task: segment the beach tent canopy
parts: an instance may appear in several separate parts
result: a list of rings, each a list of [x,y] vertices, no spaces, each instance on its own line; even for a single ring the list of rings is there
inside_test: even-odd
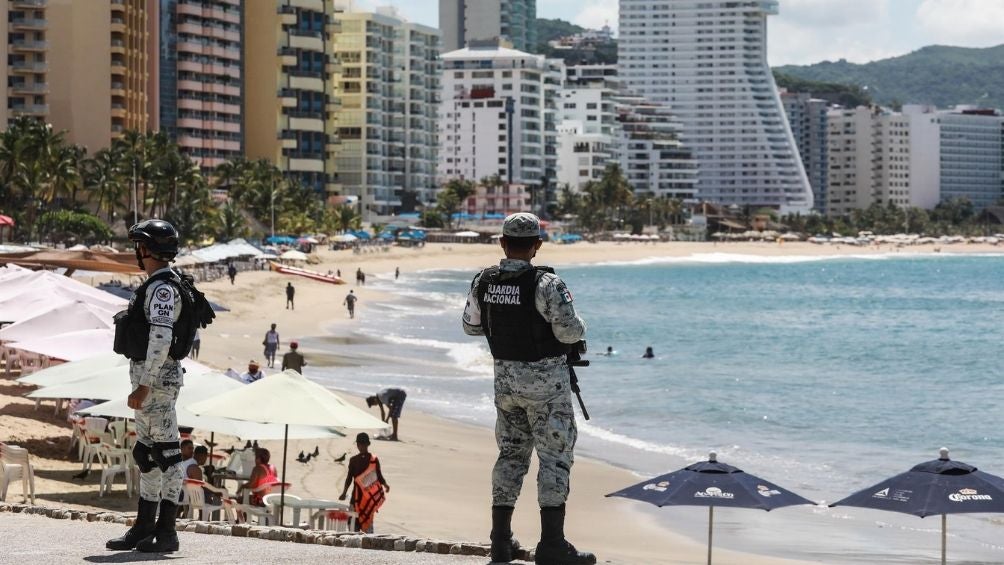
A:
[[[295,238],[288,236],[271,236],[266,238],[264,242],[275,245],[282,245],[280,244],[290,245],[295,244],[296,240]]]
[[[124,307],[126,301],[112,297],[106,293],[74,279],[47,271],[24,271],[20,274],[9,275],[10,278],[5,278],[0,289],[0,302],[4,301],[13,297],[26,298],[30,296],[51,296],[55,291],[66,298],[80,298],[92,303],[103,303],[119,307]]]
[[[370,233],[364,230],[357,230],[352,232],[347,232],[361,240],[369,240],[373,238]]]
[[[21,266],[38,267],[50,267],[65,268],[69,270],[85,270],[102,272],[125,273],[136,273],[140,272],[133,255],[121,253],[101,253],[88,250],[84,251],[54,250],[42,250],[29,253],[23,253],[0,255],[0,262],[13,263]]]
[[[86,330],[69,332],[42,338],[27,340],[9,344],[9,348],[30,352],[65,361],[74,361],[94,357],[112,351],[115,331],[106,329],[90,329]]]
[[[473,238],[480,237],[479,233],[472,231],[461,231],[453,234],[454,236],[466,238]]]
[[[359,238],[351,233],[347,233],[332,237],[330,241],[337,242],[342,242],[344,243],[357,241]]]
[[[262,440],[282,439],[285,431],[283,426],[258,423],[212,416],[200,416],[193,413],[188,409],[189,405],[242,388],[248,385],[215,370],[192,376],[186,375],[185,385],[181,389],[176,405],[178,425],[243,438]],[[77,413],[92,415],[133,419],[136,412],[127,406],[127,395],[85,409]],[[330,428],[309,426],[290,426],[289,437],[296,439],[317,439],[344,437],[338,431]]]
[[[15,226],[15,220],[9,216],[4,215],[0,214],[0,226]]]
[[[294,250],[288,250],[279,256],[279,259],[285,260],[302,261],[308,261],[308,256],[300,251]]]
[[[22,341],[42,338],[57,334],[73,331],[93,329],[109,329],[113,327],[113,312],[87,303],[66,301],[55,304],[31,317],[15,323],[0,330],[0,341]]]

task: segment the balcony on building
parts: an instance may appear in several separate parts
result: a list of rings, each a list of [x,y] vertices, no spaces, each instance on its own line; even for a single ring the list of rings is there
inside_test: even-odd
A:
[[[49,90],[48,84],[43,82],[16,82],[9,87],[9,92],[15,95],[36,95],[47,94]]]
[[[11,107],[11,111],[16,115],[35,116],[43,116],[48,114],[49,110],[49,106],[45,104],[22,104],[20,105],[15,105]]]
[[[12,20],[10,25],[11,29],[19,31],[23,30],[32,31],[44,31],[47,27],[47,22],[45,19],[37,18],[30,18],[21,17]]]
[[[16,9],[37,9],[44,8],[47,4],[47,0],[11,0],[11,8]]]
[[[15,73],[45,73],[48,69],[47,63],[39,61],[32,61],[16,60],[10,64],[12,69]]]
[[[44,52],[48,47],[48,41],[29,40],[22,38],[13,40],[12,45],[12,50],[18,51],[35,52]]]

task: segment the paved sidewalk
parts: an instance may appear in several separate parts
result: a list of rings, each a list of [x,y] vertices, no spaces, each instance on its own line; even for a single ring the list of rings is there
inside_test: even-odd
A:
[[[108,551],[104,547],[106,540],[123,534],[126,526],[97,522],[86,523],[15,513],[2,513],[0,517],[0,564],[35,565],[57,565],[79,563],[130,563],[148,561],[170,561],[185,565],[258,564],[286,563],[290,564],[339,563],[354,565],[485,565],[488,558],[451,556],[432,554],[350,549],[345,548],[180,532],[181,551],[166,555]]]

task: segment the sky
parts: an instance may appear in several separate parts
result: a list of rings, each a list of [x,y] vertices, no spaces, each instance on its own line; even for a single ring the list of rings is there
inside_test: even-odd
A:
[[[780,0],[781,15],[769,18],[768,48],[770,64],[809,64],[825,60],[845,59],[860,63],[904,54],[924,46],[934,44],[970,47],[985,47],[1004,44],[1004,0]],[[538,17],[561,18],[586,27],[598,28],[607,23],[617,30],[617,0],[537,0]],[[392,5],[411,21],[438,27],[438,0],[356,0],[357,8],[370,9],[378,5]]]

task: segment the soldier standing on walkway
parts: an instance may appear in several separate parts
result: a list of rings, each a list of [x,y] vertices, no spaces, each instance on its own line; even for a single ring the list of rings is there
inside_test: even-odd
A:
[[[538,491],[541,519],[541,539],[536,548],[535,562],[540,565],[590,565],[597,561],[592,554],[577,551],[564,537],[565,504],[569,490],[569,479],[577,433],[572,406],[569,369],[566,364],[566,355],[585,334],[585,322],[575,314],[572,297],[565,284],[550,268],[531,266],[531,261],[542,244],[539,219],[534,214],[518,213],[505,218],[501,242],[506,257],[499,265],[485,269],[472,282],[463,318],[465,334],[486,336],[494,359],[496,420],[496,433],[499,455],[493,471],[491,554],[493,562],[510,562],[519,546],[511,531],[511,518],[534,448],[539,458]]]
[[[132,226],[128,235],[135,245],[136,256],[140,266],[149,277],[135,292],[126,311],[116,316],[115,351],[130,358],[130,375],[133,391],[128,398],[129,407],[135,409],[136,439],[133,455],[140,472],[140,497],[136,522],[124,536],[107,542],[106,548],[116,550],[135,549],[146,552],[174,552],[180,547],[174,525],[184,478],[175,405],[184,378],[179,360],[188,355],[195,333],[192,317],[199,315],[190,289],[168,265],[178,253],[178,233],[172,225],[162,220],[147,220]]]

